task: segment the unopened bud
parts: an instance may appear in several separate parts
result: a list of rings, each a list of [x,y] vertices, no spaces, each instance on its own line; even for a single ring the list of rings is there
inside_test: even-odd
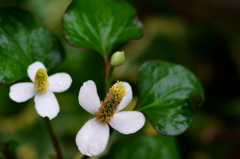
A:
[[[116,67],[122,65],[123,61],[124,63],[125,57],[124,51],[119,51],[117,52],[116,52],[111,56],[110,63],[111,66]]]

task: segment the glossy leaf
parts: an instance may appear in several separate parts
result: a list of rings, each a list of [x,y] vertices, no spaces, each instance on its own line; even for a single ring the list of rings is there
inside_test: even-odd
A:
[[[152,125],[159,133],[172,136],[181,134],[188,128],[192,121],[195,113],[196,107],[201,105],[203,101],[204,97],[203,89],[199,81],[196,76],[187,69],[180,65],[165,62],[161,61],[149,61],[140,66],[138,70],[138,86],[140,93],[139,101],[137,110],[142,111],[146,116]]]
[[[73,46],[97,51],[103,56],[105,57],[118,45],[129,40],[133,40],[138,39],[142,37],[143,33],[142,25],[136,17],[136,13],[134,9],[129,5],[127,3],[120,0],[74,0],[70,5],[66,11],[63,18],[63,24],[64,34],[67,41]]]
[[[47,29],[38,23],[34,17],[28,11],[13,7],[7,7],[5,8],[0,8],[0,83],[10,83],[20,79],[27,76],[27,69],[28,65],[36,61],[40,61],[44,63],[48,70],[53,68],[60,64],[63,60],[65,55],[63,48],[56,37]]]
[[[129,140],[124,140],[120,142],[118,142],[110,148],[109,154],[101,158],[102,159],[180,159],[178,150],[176,144],[175,139],[172,137],[168,137],[161,135],[151,136],[145,135],[141,135],[141,136],[130,138],[127,139]]]

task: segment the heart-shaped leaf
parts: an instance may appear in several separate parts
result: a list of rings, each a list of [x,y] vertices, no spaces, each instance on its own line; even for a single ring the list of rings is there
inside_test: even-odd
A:
[[[4,8],[0,8],[0,83],[10,83],[25,77],[27,77],[27,69],[28,65],[36,61],[40,61],[44,63],[48,70],[53,68],[60,64],[63,60],[65,55],[63,48],[56,37],[47,29],[38,23],[31,13],[28,12],[28,11],[13,7],[8,7]]]
[[[120,142],[118,142],[114,145],[111,148],[109,152],[111,152],[109,154],[101,158],[102,159],[179,159],[179,153],[176,144],[175,139],[172,137],[168,137],[161,135],[150,136],[148,135],[142,135],[140,136],[128,138],[128,140],[124,140]]]
[[[161,61],[149,61],[140,66],[138,70],[138,86],[140,93],[139,101],[137,110],[142,111],[146,116],[152,125],[159,133],[172,136],[181,134],[188,128],[192,121],[195,114],[196,106],[200,106],[204,99],[204,95],[202,86],[196,76],[187,69],[182,66],[174,64]]]
[[[133,40],[138,39],[142,37],[143,33],[142,25],[136,17],[136,13],[134,9],[129,5],[127,3],[120,0],[74,0],[70,5],[66,11],[63,18],[63,24],[64,34],[67,41],[73,46],[97,51],[103,56],[105,57],[118,45],[129,40]]]

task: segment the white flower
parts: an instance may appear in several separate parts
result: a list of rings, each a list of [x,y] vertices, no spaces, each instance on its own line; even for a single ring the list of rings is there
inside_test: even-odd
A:
[[[81,88],[79,94],[79,102],[82,107],[91,114],[96,115],[96,117],[87,121],[77,134],[76,139],[76,143],[81,153],[90,156],[95,156],[103,152],[106,147],[109,137],[109,124],[113,128],[121,133],[125,134],[129,134],[134,133],[143,127],[144,123],[145,123],[145,119],[144,115],[140,112],[136,111],[126,111],[118,112],[125,108],[129,104],[132,99],[132,91],[131,87],[128,83],[124,82],[118,82],[122,84],[115,86],[117,83],[111,87],[118,88],[118,92],[123,90],[123,97],[120,101],[120,104],[117,104],[116,111],[109,114],[109,109],[106,117],[105,115],[103,122],[102,119],[103,117],[101,115],[102,113],[100,109],[104,105],[103,111],[109,108],[109,104],[107,107],[105,103],[113,103],[111,102],[106,102],[109,101],[109,98],[114,97],[115,98],[114,94],[117,90],[113,91],[113,96],[111,96],[111,89],[104,101],[100,103],[100,100],[97,91],[95,83],[90,80],[85,82]],[[116,107],[111,107],[110,111],[115,108]],[[123,86],[124,88],[120,87]]]
[[[48,76],[46,72],[46,69],[43,63],[37,61],[33,63],[28,67],[27,71],[28,75],[32,82],[23,82],[15,84],[10,87],[10,91],[9,95],[11,99],[18,103],[26,101],[34,96],[35,107],[39,115],[43,117],[48,117],[49,119],[53,119],[58,113],[60,109],[59,106],[58,102],[53,92],[62,92],[67,90],[70,86],[72,82],[71,76],[66,73],[58,73],[54,74],[49,77]]]

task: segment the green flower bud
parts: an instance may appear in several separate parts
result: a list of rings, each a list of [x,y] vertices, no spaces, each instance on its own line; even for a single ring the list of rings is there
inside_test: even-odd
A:
[[[124,63],[125,57],[124,51],[119,51],[117,52],[116,52],[111,56],[110,63],[111,66],[116,67],[122,65],[123,61]]]

